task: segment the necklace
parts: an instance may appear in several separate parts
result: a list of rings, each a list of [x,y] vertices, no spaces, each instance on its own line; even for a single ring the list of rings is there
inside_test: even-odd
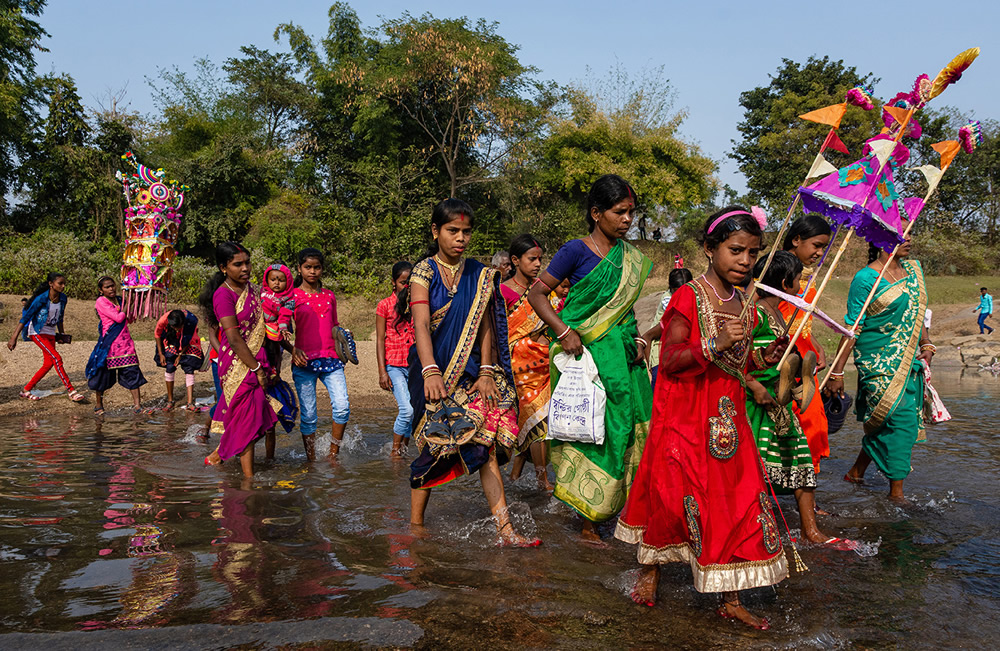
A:
[[[606,255],[600,252],[600,248],[597,244],[593,236],[593,232],[591,232],[589,236],[595,248],[597,253],[602,260],[606,259]],[[618,269],[621,269],[621,263],[615,265],[612,261],[611,265]],[[612,246],[607,253],[610,254]]]
[[[517,280],[516,275],[515,276],[511,278],[511,281],[526,292],[529,288],[529,287],[522,284]]]
[[[441,269],[448,271],[451,278],[451,286],[448,290],[449,297],[452,297],[456,294],[461,275],[460,271],[464,265],[464,259],[453,265],[443,261],[435,254],[434,259]]]
[[[711,290],[712,290],[718,301],[719,306],[721,306],[725,303],[731,301],[736,295],[736,288],[734,287],[731,295],[727,298],[723,299],[719,294],[715,287],[709,282],[705,274],[700,277]]]
[[[884,275],[888,275],[891,279],[892,278],[894,283],[899,281],[903,279],[895,276],[897,275],[891,272],[888,266],[888,262],[883,265]]]
[[[240,295],[242,290],[238,290],[233,287],[230,283],[228,278],[226,278],[224,282],[225,285],[232,291],[238,295]]]

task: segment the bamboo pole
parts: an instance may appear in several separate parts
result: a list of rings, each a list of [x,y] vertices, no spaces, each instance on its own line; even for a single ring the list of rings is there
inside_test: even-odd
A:
[[[826,275],[821,283],[806,315],[800,322],[784,353],[776,367],[780,368],[792,350],[795,343],[798,339],[814,307],[823,293],[847,246],[854,232],[854,228],[849,228]]]
[[[878,275],[873,286],[860,310],[856,323],[851,326],[852,333],[856,336],[860,328],[860,324],[863,316],[872,302],[887,268],[894,260],[901,244],[896,244],[887,261],[883,266]],[[824,378],[817,388],[817,392],[823,389],[832,375],[833,369],[840,360],[846,349],[846,346],[840,346],[834,359],[830,365]],[[909,223],[903,233],[903,239],[905,240],[917,219],[913,219]],[[924,203],[930,198],[930,195],[934,188],[930,188],[928,192],[925,196]]]
[[[782,237],[800,200],[800,195],[797,191],[795,197],[777,234],[773,245],[769,253],[762,271],[759,277],[763,277],[770,265],[775,255]],[[751,299],[756,287],[756,283],[761,278],[752,278],[751,282],[747,289],[746,295],[748,299],[744,304],[739,317],[740,322],[744,317],[749,306],[753,302]]]

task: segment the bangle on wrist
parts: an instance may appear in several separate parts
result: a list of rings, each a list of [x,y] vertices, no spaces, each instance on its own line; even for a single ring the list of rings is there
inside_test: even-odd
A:
[[[645,347],[649,348],[649,342],[642,337],[636,337],[635,340],[636,344],[640,343]]]
[[[842,379],[844,376],[844,372],[831,372],[830,377],[836,379]]]
[[[571,326],[567,326],[565,330],[561,334],[557,336],[557,340],[561,341],[562,340],[569,334],[571,330]]]
[[[250,368],[250,372],[255,373],[262,369],[262,363],[258,362],[257,366],[255,368],[251,369]]]

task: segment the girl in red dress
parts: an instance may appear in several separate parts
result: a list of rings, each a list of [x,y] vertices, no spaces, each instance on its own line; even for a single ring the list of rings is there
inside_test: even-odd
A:
[[[637,558],[644,568],[631,598],[638,603],[654,606],[661,562],[689,562],[698,592],[722,592],[724,600],[717,614],[763,629],[770,627],[766,619],[752,615],[739,603],[738,590],[776,584],[789,573],[746,413],[745,372],[777,363],[788,341],[781,338],[766,349],[750,350],[751,336],[757,312],[751,309],[740,319],[744,297],[736,287],[749,275],[761,247],[763,212],[732,205],[708,218],[701,239],[709,264],[708,272],[675,291],[662,318],[661,351],[650,432],[632,488],[616,529],[616,538],[639,545]]]

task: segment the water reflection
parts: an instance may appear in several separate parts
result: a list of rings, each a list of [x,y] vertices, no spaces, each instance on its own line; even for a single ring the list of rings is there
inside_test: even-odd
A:
[[[0,449],[6,462],[0,477],[0,578],[8,588],[0,598],[5,646],[134,644],[207,646],[301,644],[323,640],[390,646],[705,646],[973,646],[999,631],[994,617],[1000,592],[1000,501],[994,489],[1000,458],[1000,438],[993,429],[1000,381],[987,374],[936,372],[935,381],[955,419],[928,431],[929,441],[916,447],[905,507],[886,501],[886,480],[870,471],[867,487],[839,482],[860,442],[860,428],[852,421],[831,442],[835,457],[824,463],[818,493],[822,506],[835,514],[822,524],[833,532],[868,544],[869,556],[812,546],[801,551],[811,571],[744,598],[776,625],[766,634],[730,624],[710,615],[714,597],[693,592],[688,569],[670,566],[663,574],[657,608],[636,607],[624,595],[634,577],[634,550],[612,541],[600,549],[578,543],[578,523],[564,506],[535,490],[533,478],[507,486],[518,530],[537,532],[546,545],[532,550],[496,549],[488,510],[475,481],[460,481],[440,491],[427,514],[427,530],[413,532],[408,525],[407,465],[386,458],[394,413],[358,412],[339,464],[306,464],[293,438],[281,437],[276,461],[263,463],[253,481],[243,481],[237,468],[209,469],[201,464],[207,445],[188,433],[201,416],[177,412],[138,417],[115,413],[100,421],[78,416],[0,420]]]

